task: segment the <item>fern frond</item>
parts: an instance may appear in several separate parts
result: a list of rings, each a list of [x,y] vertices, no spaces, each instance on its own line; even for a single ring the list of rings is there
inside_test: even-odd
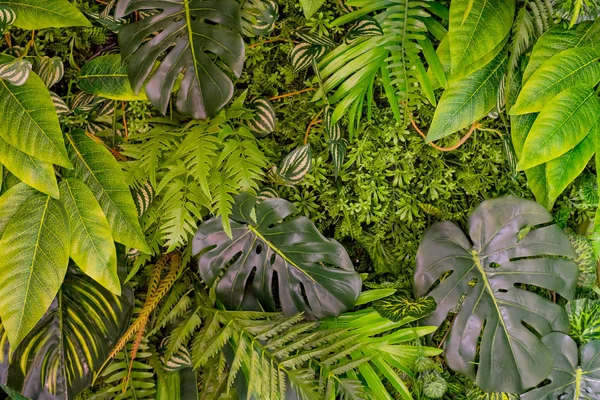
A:
[[[183,320],[175,327],[167,338],[166,345],[165,358],[168,359],[172,357],[176,353],[184,346],[188,343],[193,333],[201,324],[200,316],[197,314],[197,310],[190,310],[183,318]]]

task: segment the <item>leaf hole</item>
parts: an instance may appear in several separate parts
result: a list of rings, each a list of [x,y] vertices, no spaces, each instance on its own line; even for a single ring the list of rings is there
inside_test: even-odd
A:
[[[496,269],[501,267],[501,265],[499,263],[493,262],[489,264],[489,268]]]
[[[178,16],[174,18],[174,22],[176,22],[177,23],[182,21],[183,19],[183,17],[182,16]]]
[[[478,282],[478,278],[476,277],[472,278],[468,283],[468,284],[470,287],[474,287],[476,286]]]
[[[500,289],[496,292],[499,293],[508,293],[508,290],[506,289]]]
[[[276,253],[273,253],[270,258],[269,262],[271,266],[275,264],[276,258]]]
[[[256,254],[261,254],[263,249],[262,245],[260,244],[258,244],[256,248]]]

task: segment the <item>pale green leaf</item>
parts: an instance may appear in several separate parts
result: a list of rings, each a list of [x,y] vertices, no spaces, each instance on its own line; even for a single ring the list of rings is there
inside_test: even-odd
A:
[[[475,62],[482,58],[496,48],[510,32],[515,12],[515,0],[455,0],[451,2],[449,28],[448,34],[450,43],[451,63],[452,74],[456,74],[463,69],[473,66]],[[485,65],[478,65],[479,69]],[[493,58],[497,53],[492,55]]]
[[[57,28],[61,27],[82,26],[91,26],[91,24],[80,11],[67,0],[0,0],[0,6],[7,6],[14,10],[17,16],[13,26],[27,30],[35,30],[53,27]]]
[[[572,149],[585,138],[594,124],[600,111],[599,105],[594,90],[578,85],[564,91],[549,102],[541,111],[534,123],[525,141],[518,166],[518,170],[525,170],[554,159]]]
[[[323,4],[326,0],[300,0],[304,14],[307,19],[311,17]]]
[[[129,189],[125,183],[124,175],[118,163],[108,150],[101,144],[90,138],[82,131],[76,131],[66,135],[71,159],[75,167],[74,173],[76,177],[83,180],[91,190],[101,207],[111,227],[114,240],[121,243],[144,252],[150,251],[143,235],[137,216],[137,211]]]
[[[10,145],[42,161],[59,165],[68,168],[72,167],[69,161],[55,108],[49,92],[42,80],[32,72],[26,83],[21,86],[15,86],[0,79],[0,107],[3,111],[0,115],[0,136]]]
[[[83,181],[76,178],[67,178],[60,183],[60,195],[69,219],[71,231],[70,256],[84,273],[115,294],[120,295],[121,289],[117,271],[117,264],[116,249],[112,237],[111,228],[101,208],[93,194]]]
[[[35,194],[27,200],[10,221],[0,241],[0,314],[4,326],[7,332],[11,347],[16,348],[22,340],[34,327],[49,307],[61,286],[67,269],[69,257],[69,223],[62,204],[57,200],[43,194]]]
[[[3,210],[0,214],[0,238],[1,238],[6,227],[12,218],[20,208],[30,197],[36,193],[34,189],[24,183],[20,183],[7,190],[0,198],[0,210]]]
[[[546,61],[532,74],[523,87],[514,106],[510,109],[510,114],[517,115],[539,112],[551,99],[564,90],[575,85],[584,85],[588,87],[594,87],[600,80],[600,46],[595,47],[579,47],[566,50],[557,54]]]
[[[93,95],[113,100],[131,101],[148,99],[144,90],[140,90],[139,94],[135,94],[130,84],[127,72],[127,68],[122,64],[120,55],[114,54],[97,57],[83,66],[78,83],[79,88],[83,91]]]

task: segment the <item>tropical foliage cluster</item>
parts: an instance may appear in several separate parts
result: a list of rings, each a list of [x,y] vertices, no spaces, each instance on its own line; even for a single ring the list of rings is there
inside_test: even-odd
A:
[[[600,157],[600,0],[0,0],[0,392],[13,399],[353,400],[600,399],[600,222]]]

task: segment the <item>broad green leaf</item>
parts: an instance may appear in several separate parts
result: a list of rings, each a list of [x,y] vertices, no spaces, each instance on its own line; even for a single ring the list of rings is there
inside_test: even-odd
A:
[[[38,190],[55,198],[59,198],[58,186],[54,169],[52,164],[41,161],[31,156],[16,149],[8,144],[0,136],[0,162],[13,174],[28,185]]]
[[[196,376],[196,372],[191,368],[187,368],[179,371],[173,372],[168,371],[164,374],[160,374],[157,376],[156,387],[157,385],[155,399],[158,400],[177,400],[198,399],[198,388]]]
[[[90,94],[112,100],[132,101],[137,100],[146,100],[147,98],[143,90],[136,94],[131,87],[127,73],[127,68],[122,65],[120,54],[113,54],[98,57],[87,63],[82,67],[81,74],[78,81],[78,85],[81,90]]]
[[[510,116],[511,128],[511,137],[516,156],[520,159],[525,141],[538,115],[536,112],[532,114],[527,114]]]
[[[137,217],[137,211],[119,164],[108,150],[101,144],[88,137],[83,131],[75,131],[66,135],[71,159],[75,168],[74,175],[85,182],[95,196],[103,211],[110,225],[114,240],[125,245],[145,252],[149,251]]]
[[[418,250],[414,278],[415,296],[430,295],[439,304],[434,313],[421,322],[425,325],[440,325],[452,310],[460,304],[460,309],[453,322],[445,344],[445,357],[449,367],[472,378],[483,391],[496,392],[520,393],[544,380],[552,368],[552,352],[538,338],[553,331],[568,332],[568,318],[563,308],[530,291],[528,285],[554,291],[566,299],[572,299],[575,294],[577,275],[576,255],[566,234],[552,222],[552,216],[540,205],[531,201],[510,196],[483,202],[469,218],[468,227],[470,239],[455,225],[449,222],[437,223],[426,232]],[[519,234],[523,228],[543,226],[532,230],[522,238]]]
[[[549,103],[551,99],[566,89],[576,85],[584,85],[590,88],[595,86],[600,80],[600,46],[593,47],[585,46],[562,51],[546,61],[532,74],[523,87],[514,105],[510,110],[510,114],[517,115],[539,112]]]
[[[600,344],[598,340],[587,343],[578,349],[577,345],[574,340],[564,333],[555,332],[549,334],[542,338],[543,343],[552,350],[554,360],[550,362],[552,370],[548,377],[549,383],[520,396],[522,400],[554,400],[558,399],[589,400],[600,398]]]
[[[277,287],[278,295],[283,312],[289,316],[303,311],[308,316],[320,318],[337,315],[353,306],[360,293],[361,280],[344,248],[336,240],[326,239],[306,217],[286,219],[297,211],[293,204],[281,199],[268,199],[257,204],[256,198],[248,194],[242,194],[237,197],[231,220],[231,238],[224,232],[220,218],[214,218],[202,224],[193,241],[193,255],[200,255],[198,262],[199,274],[210,287],[216,283],[216,293],[228,309],[236,310],[246,304],[259,305],[267,310],[273,310],[277,307],[272,287]]]
[[[453,75],[464,69],[472,66],[480,59],[495,49],[507,36],[511,29],[515,12],[515,0],[452,0],[450,8],[450,17],[448,33],[451,57],[451,71]],[[485,67],[481,63],[478,68]],[[491,56],[496,57],[496,53]]]
[[[21,151],[26,153],[41,161],[56,164],[68,168],[72,168],[67,155],[61,130],[55,108],[49,92],[45,85],[37,75],[32,73],[26,83],[21,86],[15,86],[0,79],[0,107],[3,111],[0,115],[0,135],[7,143]]]
[[[600,340],[600,301],[585,298],[571,301],[567,304],[566,309],[569,316],[569,325],[570,323],[569,335],[580,345],[588,343],[595,340]]]
[[[124,286],[123,294],[118,297],[102,287],[84,274],[74,269],[70,269],[60,290],[48,310],[27,338],[17,347],[4,346],[0,355],[4,361],[0,366],[0,375],[7,378],[10,385],[32,399],[73,399],[91,384],[94,377],[129,324],[133,309],[133,291],[130,286]],[[5,344],[6,334],[4,320],[0,326],[0,341]],[[120,259],[120,265],[124,266],[124,254]],[[136,379],[135,371],[132,379]]]
[[[533,49],[528,63],[523,75],[522,83],[526,83],[532,75],[543,63],[562,51],[584,45],[588,42],[590,31],[593,25],[590,21],[579,24],[573,29],[567,29],[563,24],[558,24],[543,34],[537,41]]]
[[[437,107],[426,141],[431,142],[440,139],[467,127],[487,115],[496,105],[497,93],[502,77],[506,71],[507,59],[506,55],[500,54],[483,68],[469,75],[462,79],[449,82],[449,86],[442,96]]]
[[[7,190],[0,198],[0,210],[3,210],[0,214],[0,239],[1,239],[5,229],[12,218],[26,201],[37,192],[34,189],[24,183],[20,183]]]
[[[316,13],[326,0],[300,0],[304,14],[307,19],[311,18],[314,13]]]
[[[0,241],[0,311],[0,316],[12,347],[16,347],[34,327],[47,310],[60,288],[67,269],[69,257],[69,224],[63,205],[58,201],[42,194],[35,194],[26,201],[9,222]]]
[[[150,7],[147,2],[136,0],[120,0],[117,4],[115,16],[118,20],[137,11],[157,10],[161,11],[140,20],[124,25],[118,33],[120,47],[123,61],[127,63],[129,76],[134,92],[138,93],[145,84],[148,98],[163,114],[167,111],[172,91],[180,75],[183,74],[176,104],[179,111],[198,119],[204,119],[217,113],[232,97],[234,88],[229,74],[241,77],[245,56],[245,45],[242,37],[241,14],[241,4],[235,0],[184,0],[175,2],[168,0],[154,0]],[[161,61],[159,67],[155,68],[156,61]]]
[[[71,231],[70,256],[83,272],[107,289],[120,296],[121,288],[117,272],[116,249],[112,237],[111,228],[101,208],[93,194],[83,181],[76,178],[68,178],[60,182],[60,195],[68,217]]]
[[[91,26],[91,24],[79,10],[67,0],[0,0],[0,6],[7,6],[14,10],[17,16],[13,26],[26,30],[36,30],[54,27],[55,28],[77,26]]]
[[[534,123],[525,141],[518,166],[518,170],[525,170],[557,158],[573,148],[583,140],[595,124],[600,113],[600,106],[594,90],[583,86],[577,85],[562,92],[550,101],[541,111]],[[593,139],[589,144],[594,147]]]

